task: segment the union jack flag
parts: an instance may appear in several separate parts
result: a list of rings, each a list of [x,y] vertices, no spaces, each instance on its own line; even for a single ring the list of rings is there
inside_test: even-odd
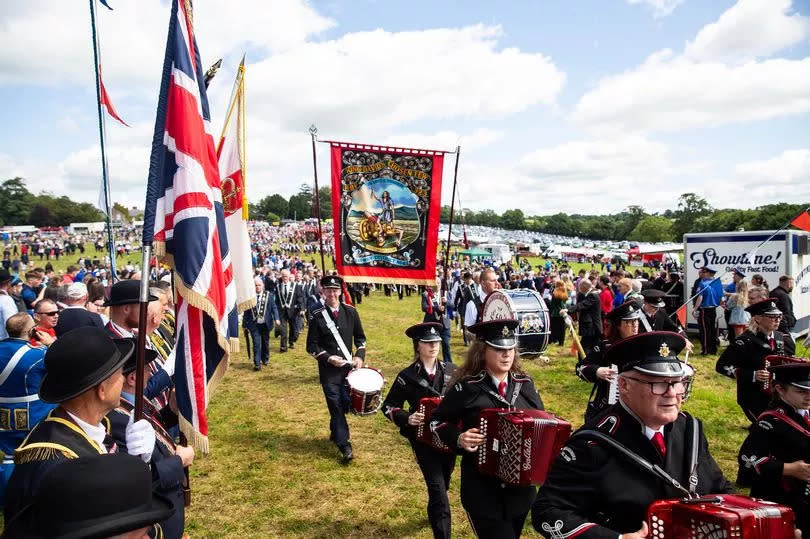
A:
[[[204,452],[208,451],[208,428],[206,408],[211,392],[227,368],[231,346],[228,340],[237,335],[237,316],[233,272],[225,229],[218,165],[200,56],[193,30],[191,0],[173,0],[150,163],[143,230],[143,245],[153,244],[156,256],[166,258],[175,272],[176,320],[176,359],[175,384],[181,429],[197,448]]]

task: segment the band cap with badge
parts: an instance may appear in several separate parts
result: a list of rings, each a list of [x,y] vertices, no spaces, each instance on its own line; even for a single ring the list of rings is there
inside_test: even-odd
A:
[[[442,326],[440,323],[432,322],[427,322],[410,326],[405,332],[406,336],[412,339],[422,342],[441,342],[441,334]]]
[[[773,363],[779,358],[787,361],[777,365],[772,364],[767,368],[772,374],[774,383],[787,384],[792,385],[800,389],[810,390],[810,359],[797,357],[783,356],[767,356]]]
[[[517,339],[515,331],[517,327],[518,323],[516,319],[503,319],[482,322],[469,326],[468,330],[476,336],[478,341],[482,341],[494,348],[501,349],[514,349],[517,345]]]
[[[685,368],[685,364],[678,358],[678,354],[686,347],[686,339],[677,333],[660,331],[638,334],[621,340],[612,345],[605,354],[605,361],[617,365],[619,373],[627,372],[634,370],[651,376],[670,377],[683,377],[689,375],[689,370]]]
[[[338,289],[342,290],[343,286],[343,280],[340,276],[333,275],[322,277],[320,281],[321,287],[325,289]]]
[[[606,318],[615,324],[617,322],[623,320],[635,320],[641,318],[642,314],[640,309],[635,302],[630,301],[622,304],[613,309],[605,315]]]
[[[667,295],[663,291],[656,289],[648,289],[640,291],[645,303],[658,308],[663,308],[666,306],[663,298]]]
[[[753,316],[763,315],[768,316],[780,316],[783,314],[781,310],[779,310],[776,303],[778,299],[774,298],[768,298],[765,300],[751,304],[745,310]]]

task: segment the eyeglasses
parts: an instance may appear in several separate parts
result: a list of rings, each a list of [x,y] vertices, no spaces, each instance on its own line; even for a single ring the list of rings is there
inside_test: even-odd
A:
[[[661,396],[667,394],[667,393],[671,387],[676,394],[684,394],[686,390],[686,384],[682,379],[674,382],[651,382],[627,376],[624,377],[627,379],[649,385],[653,395]]]
[[[36,314],[42,315],[45,316],[55,316],[59,314],[59,313],[58,309],[57,311],[47,312],[37,312]]]

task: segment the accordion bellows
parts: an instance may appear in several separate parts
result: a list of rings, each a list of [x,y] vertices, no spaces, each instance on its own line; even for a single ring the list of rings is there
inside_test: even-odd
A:
[[[794,514],[791,508],[763,500],[742,496],[724,494],[691,500],[663,500],[652,503],[648,510],[649,537],[656,539],[704,539],[723,538],[746,539],[794,539]]]
[[[545,480],[552,463],[570,436],[572,428],[570,423],[547,412],[536,410],[511,410],[495,408],[481,410],[479,417],[479,428],[486,441],[478,449],[478,469],[482,474],[496,477],[507,485],[516,486],[541,485]]]
[[[425,397],[420,399],[418,409],[420,413],[424,414],[424,422],[416,427],[416,440],[430,446],[437,451],[448,453],[454,452],[450,447],[443,443],[439,437],[434,431],[431,419],[433,413],[442,401],[442,397]]]

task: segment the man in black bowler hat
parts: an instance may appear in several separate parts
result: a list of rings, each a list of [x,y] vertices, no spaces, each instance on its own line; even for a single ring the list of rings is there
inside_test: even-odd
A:
[[[105,328],[83,327],[64,333],[47,351],[45,357],[46,372],[39,388],[40,400],[60,404],[34,428],[14,454],[15,468],[8,485],[4,510],[5,520],[9,521],[30,502],[39,489],[42,476],[56,464],[63,460],[116,452],[117,448],[108,431],[109,424],[104,416],[118,405],[124,380],[122,370],[125,363],[134,353],[135,348],[133,340],[112,340]],[[126,427],[127,453],[140,456],[146,462],[150,461],[155,442],[155,433],[148,421],[142,419],[136,422],[130,421]]]
[[[136,457],[122,453],[111,455],[98,455],[66,460],[54,468],[42,478],[41,487],[32,500],[14,519],[5,522],[4,539],[70,537],[80,538],[98,537],[144,538],[149,531],[156,537],[161,537],[161,529],[158,523],[168,518],[174,511],[170,502],[159,494],[152,493],[150,469]]]
[[[307,350],[318,362],[320,382],[322,386],[330,416],[330,440],[334,442],[342,453],[344,464],[353,460],[353,450],[350,442],[349,429],[345,416],[349,409],[349,397],[346,385],[346,376],[352,367],[359,368],[363,366],[366,346],[366,339],[357,310],[353,307],[340,302],[343,280],[336,275],[322,277],[321,285],[325,303],[323,308],[314,311],[307,335]],[[340,337],[340,341],[336,340],[335,332]],[[352,355],[352,345],[356,350]]]
[[[700,495],[731,492],[731,486],[710,454],[701,422],[680,409],[688,387],[690,369],[677,358],[685,346],[684,337],[671,332],[650,332],[630,337],[616,343],[606,352],[606,361],[618,365],[620,400],[587,423],[571,437],[555,461],[546,482],[540,489],[532,510],[533,527],[548,537],[614,538],[621,534],[621,539],[635,539],[649,536],[645,519],[648,506],[655,500],[686,497],[687,492],[676,487],[664,475],[649,471],[656,466],[691,492]],[[635,458],[646,461],[648,468]]]

